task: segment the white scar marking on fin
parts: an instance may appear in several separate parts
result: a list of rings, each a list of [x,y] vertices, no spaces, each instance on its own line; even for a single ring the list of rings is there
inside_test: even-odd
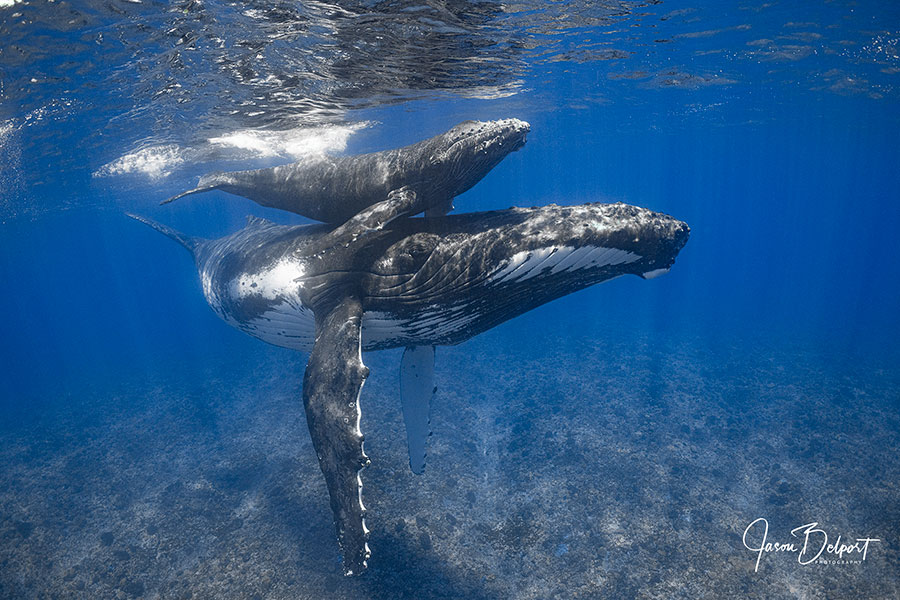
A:
[[[363,382],[360,386],[355,403],[356,415],[355,434],[361,438],[363,437],[361,430],[361,410],[359,401],[361,395],[362,387],[366,381],[363,378]],[[361,333],[362,329],[362,325],[360,322],[360,334],[358,342],[358,357],[359,363],[363,368],[364,366],[361,353],[362,347],[362,337]],[[361,452],[365,458],[364,449],[361,442]],[[361,499],[360,504],[362,505]]]
[[[367,457],[364,450],[363,436],[361,430],[361,414],[360,399],[363,386],[365,382],[365,377],[360,385],[355,402],[356,420],[355,429],[355,433],[360,440],[360,452],[363,464],[357,471],[358,499],[361,515],[365,515],[366,510],[363,502],[362,493],[363,486],[361,474],[366,465]],[[361,323],[360,324],[360,334],[358,338],[358,358],[360,366],[364,367],[361,352],[362,348]],[[370,552],[367,543],[364,542],[364,553],[363,566],[366,566],[366,558],[368,558]],[[364,536],[368,535],[368,530],[365,523],[365,518],[361,516],[361,526]]]
[[[362,488],[363,486],[361,476],[362,467],[357,474],[358,496],[358,500],[361,512],[366,510],[363,503],[362,494]],[[365,525],[362,526],[365,528]]]

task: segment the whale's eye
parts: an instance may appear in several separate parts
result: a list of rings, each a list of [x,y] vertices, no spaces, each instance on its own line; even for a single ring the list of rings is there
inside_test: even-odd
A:
[[[383,274],[397,274],[404,273],[411,274],[419,270],[440,242],[440,237],[436,235],[427,233],[420,233],[408,237],[391,246],[385,253],[385,258],[378,266],[378,270]]]
[[[402,242],[402,251],[414,257],[425,255],[429,255],[434,249],[440,238],[432,234],[420,234],[408,238]]]

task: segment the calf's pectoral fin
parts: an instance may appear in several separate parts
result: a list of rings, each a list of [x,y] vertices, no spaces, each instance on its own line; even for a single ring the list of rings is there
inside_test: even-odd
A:
[[[381,230],[389,223],[399,217],[415,214],[424,210],[415,192],[410,187],[405,187],[391,191],[386,199],[366,208],[312,244],[303,247],[303,253],[307,255],[321,254],[336,247],[344,247],[363,238],[367,235]]]
[[[303,397],[309,430],[328,489],[346,575],[356,575],[364,572],[370,552],[367,543],[368,533],[364,520],[365,509],[362,503],[362,483],[359,472],[370,463],[363,449],[363,436],[360,430],[359,394],[369,371],[361,361],[360,342],[362,309],[358,298],[346,297],[327,310],[316,311],[316,340],[306,368],[303,386]]]
[[[434,383],[435,346],[407,346],[401,361],[401,372],[400,377],[402,409],[407,436],[410,468],[416,474],[424,473],[427,440],[430,435],[430,406],[436,390]]]
[[[378,202],[361,211],[332,232],[330,235],[361,235],[365,233],[379,231],[392,221],[402,216],[415,214],[422,211],[425,207],[420,199],[412,188],[406,186],[398,189],[391,191],[386,199]]]

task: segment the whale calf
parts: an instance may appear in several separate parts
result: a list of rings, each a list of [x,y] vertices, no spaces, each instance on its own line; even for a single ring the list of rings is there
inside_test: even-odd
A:
[[[263,206],[287,210],[317,221],[336,224],[344,222],[371,205],[384,200],[390,192],[407,187],[416,193],[416,204],[411,214],[427,211],[443,215],[451,209],[453,198],[472,187],[509,154],[524,146],[530,125],[518,119],[504,119],[489,122],[465,121],[444,133],[408,146],[374,153],[341,157],[319,156],[272,168],[210,174],[202,176],[197,187],[164,201],[166,203],[188,195],[213,190],[220,190],[248,198]]]
[[[370,555],[362,495],[361,470],[370,462],[364,451],[359,396],[368,372],[360,351],[405,347],[402,382],[404,415],[411,452],[424,452],[434,353],[429,346],[457,344],[551,300],[622,275],[633,274],[649,280],[669,270],[690,235],[688,225],[668,215],[620,203],[524,208],[427,218],[396,218],[416,206],[415,192],[403,188],[338,227],[325,225],[283,226],[252,217],[244,229],[219,239],[201,241],[140,217],[135,217],[181,243],[193,254],[207,302],[224,321],[257,338],[279,346],[311,352],[303,380],[303,400],[311,437],[328,489],[346,575],[363,573]],[[422,457],[410,458],[414,470]]]

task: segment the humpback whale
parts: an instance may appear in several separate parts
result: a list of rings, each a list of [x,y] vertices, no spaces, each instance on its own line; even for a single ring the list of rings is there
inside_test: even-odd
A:
[[[188,195],[217,189],[248,198],[261,205],[290,211],[314,220],[335,224],[342,223],[374,203],[384,200],[391,191],[407,186],[416,193],[416,203],[410,214],[428,211],[434,214],[446,214],[452,207],[452,199],[471,188],[509,154],[524,145],[530,124],[516,118],[488,122],[466,121],[444,133],[408,146],[374,153],[342,157],[321,156],[271,168],[210,174],[202,176],[197,187],[162,202],[167,203]]]
[[[457,344],[551,300],[628,273],[650,279],[668,271],[690,234],[687,224],[667,215],[620,203],[523,208],[436,217],[396,218],[415,208],[415,192],[402,188],[336,228],[328,225],[282,226],[252,216],[244,229],[219,239],[204,240],[187,236],[142,217],[133,216],[179,242],[193,254],[207,303],[223,320],[257,338],[279,346],[310,352],[302,392],[310,435],[326,481],[346,575],[364,572],[370,555],[362,495],[362,469],[370,462],[364,451],[359,395],[368,373],[361,351],[405,347],[401,386],[410,452],[424,452],[428,404],[432,394],[433,346]],[[422,457],[410,461],[414,470]]]

